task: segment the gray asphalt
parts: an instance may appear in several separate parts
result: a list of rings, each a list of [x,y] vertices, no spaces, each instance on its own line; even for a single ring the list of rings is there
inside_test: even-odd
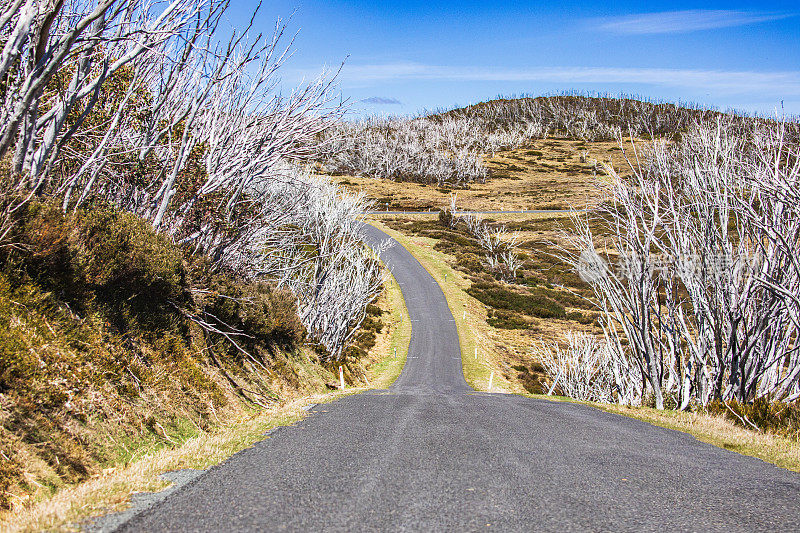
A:
[[[755,459],[704,444],[687,435],[584,406],[499,394],[477,393],[467,386],[462,377],[456,328],[441,291],[432,278],[406,250],[396,244],[383,254],[402,289],[412,322],[412,338],[407,363],[399,379],[389,390],[364,393],[315,407],[301,423],[274,431],[270,437],[212,469],[123,526],[122,531],[476,531],[800,531],[800,476]],[[366,226],[365,231],[372,240],[386,237],[377,230]]]

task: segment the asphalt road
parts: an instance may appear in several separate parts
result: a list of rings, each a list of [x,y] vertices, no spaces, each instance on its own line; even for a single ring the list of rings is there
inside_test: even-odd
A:
[[[389,390],[359,394],[315,407],[305,420],[272,433],[270,437],[212,469],[123,526],[123,531],[359,531],[408,530],[412,531],[473,530],[514,531],[800,531],[800,476],[763,462],[698,442],[690,436],[580,405],[550,402],[509,395],[476,393],[463,382],[455,324],[438,285],[407,251],[395,244],[384,256],[405,296],[412,323],[412,337],[408,360],[401,376]],[[364,230],[372,238],[385,237],[372,227]]]

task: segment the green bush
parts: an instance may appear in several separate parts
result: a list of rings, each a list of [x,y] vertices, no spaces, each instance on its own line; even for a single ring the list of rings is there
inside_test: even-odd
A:
[[[530,323],[517,313],[503,310],[490,310],[487,322],[493,327],[501,329],[526,329],[530,327]]]
[[[518,312],[530,316],[545,318],[566,318],[566,313],[564,307],[558,303],[541,294],[521,293],[515,292],[493,283],[475,283],[466,291],[471,295],[483,303],[497,309],[504,309]]]
[[[13,288],[5,276],[0,276],[0,394],[12,389],[37,375],[40,370],[39,358],[30,348],[27,341],[31,336],[30,332],[40,326],[44,326],[42,318],[32,314],[29,309],[35,309],[38,304],[45,300],[46,296],[29,286]]]
[[[252,353],[262,348],[272,346],[289,347],[300,343],[305,337],[305,331],[297,315],[294,297],[286,291],[275,291],[269,285],[262,283],[243,283],[231,277],[220,274],[208,275],[206,285],[210,291],[198,304],[206,320],[214,324],[218,329],[225,330],[232,328],[246,333],[249,337],[240,337],[236,342]],[[241,354],[233,345],[229,345],[228,353],[238,358]]]
[[[474,253],[469,253],[457,252],[456,255],[456,265],[466,272],[474,274],[481,273],[484,269],[482,260],[480,256]]]
[[[439,211],[438,217],[438,221],[440,225],[446,227],[444,228],[448,228],[451,226],[453,218],[453,213],[448,208],[444,208]]]
[[[29,202],[15,212],[15,221],[9,240],[14,246],[0,248],[0,264],[12,283],[18,286],[32,280],[45,289],[56,291],[60,297],[75,303],[82,300],[85,296],[76,266],[73,247],[69,246],[74,224],[72,220],[66,217],[58,205],[50,203]]]
[[[148,222],[132,214],[108,210],[94,210],[80,216],[73,241],[78,263],[83,277],[87,284],[121,292],[120,296],[136,296],[140,295],[157,298],[182,300],[186,298],[187,276],[180,249],[173,245],[167,237],[154,231]]]
[[[529,367],[523,364],[514,365],[512,368],[518,372],[517,377],[528,392],[535,394],[547,394],[549,387],[549,379],[543,366],[537,362],[532,362]]]
[[[575,321],[585,325],[592,324],[598,318],[598,314],[585,314],[579,311],[575,311],[567,313],[566,318],[569,320]]]

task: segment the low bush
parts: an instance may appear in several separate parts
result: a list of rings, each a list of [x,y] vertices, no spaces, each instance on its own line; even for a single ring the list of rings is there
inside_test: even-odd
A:
[[[546,394],[549,390],[549,379],[544,368],[540,362],[534,362],[528,365],[520,364],[511,367],[518,372],[517,377],[525,389],[529,392],[535,394]]]
[[[514,311],[530,316],[545,318],[566,318],[566,311],[562,305],[541,294],[522,293],[513,291],[494,283],[475,283],[466,291],[471,295],[483,303],[497,309],[502,309]]]
[[[497,310],[491,309],[488,314],[487,323],[493,327],[501,329],[526,329],[530,327],[530,323],[517,313],[503,310]]]

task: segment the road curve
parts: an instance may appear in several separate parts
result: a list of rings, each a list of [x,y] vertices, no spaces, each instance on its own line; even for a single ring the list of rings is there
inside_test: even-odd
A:
[[[800,529],[800,476],[755,459],[698,442],[688,435],[583,406],[499,394],[475,393],[462,380],[456,328],[442,294],[430,276],[407,251],[397,244],[383,255],[402,289],[412,321],[412,338],[407,363],[398,381],[388,390],[360,394],[315,407],[306,419],[241,452],[122,526],[122,531],[381,531],[385,530],[616,531],[788,531]],[[370,226],[364,230],[369,239],[387,238]]]

